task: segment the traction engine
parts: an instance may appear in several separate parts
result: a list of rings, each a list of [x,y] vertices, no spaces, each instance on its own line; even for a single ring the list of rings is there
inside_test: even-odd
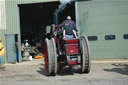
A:
[[[44,57],[45,67],[46,75],[49,76],[56,75],[58,70],[61,70],[63,67],[68,66],[69,68],[73,68],[74,69],[79,71],[77,72],[84,73],[89,73],[90,71],[90,66],[89,49],[88,41],[86,37],[87,36],[83,36],[78,38],[67,39],[63,39],[62,29],[61,29],[57,27],[53,24],[51,27],[51,29],[50,38],[46,38],[45,40],[44,47]]]

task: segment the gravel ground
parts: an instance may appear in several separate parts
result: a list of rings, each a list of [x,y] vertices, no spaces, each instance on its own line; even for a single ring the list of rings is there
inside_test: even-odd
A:
[[[60,71],[59,72],[56,76],[47,77],[45,74],[44,68],[44,64],[43,60],[35,60],[31,61],[27,61],[22,63],[12,64],[7,64],[1,67],[0,68],[0,85],[67,85],[65,84],[70,85],[128,85],[128,62],[116,62],[98,63],[98,61],[94,62],[92,62],[91,67],[91,72],[88,74],[80,74],[70,69],[64,69]]]

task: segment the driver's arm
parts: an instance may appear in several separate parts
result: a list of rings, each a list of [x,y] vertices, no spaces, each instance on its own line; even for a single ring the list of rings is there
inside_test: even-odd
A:
[[[63,34],[63,38],[65,38],[65,33],[66,31],[64,29]]]
[[[75,38],[78,38],[74,29],[73,32],[75,36]]]

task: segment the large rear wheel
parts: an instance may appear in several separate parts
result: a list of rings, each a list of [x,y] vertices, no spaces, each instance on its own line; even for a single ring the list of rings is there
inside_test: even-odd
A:
[[[57,60],[56,49],[55,40],[53,38],[49,40],[46,38],[45,41],[45,47],[44,52],[45,58],[44,56],[45,68],[46,74],[47,76],[56,75],[57,71]]]
[[[81,52],[82,50],[81,55],[81,72],[84,73],[89,73],[90,71],[90,65],[91,67],[90,62],[90,56],[89,58],[90,54],[89,51],[90,53],[89,48],[89,46],[87,38],[84,36],[82,36],[81,41],[81,48],[82,48]]]

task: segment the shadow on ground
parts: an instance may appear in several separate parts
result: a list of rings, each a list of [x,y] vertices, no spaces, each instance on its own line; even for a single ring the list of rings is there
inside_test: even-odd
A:
[[[61,76],[71,75],[75,75],[73,74],[77,72],[76,71],[72,69],[66,68],[65,68],[58,70],[58,73],[57,74]]]
[[[115,68],[109,69],[104,69],[104,71],[112,72],[116,72],[121,74],[124,75],[128,75],[128,64],[111,64],[116,67]]]
[[[42,75],[46,76],[45,69],[46,68],[42,68],[46,65],[42,64],[39,65],[43,66],[38,70],[36,71]]]
[[[58,69],[57,75],[63,76],[70,75],[74,75],[75,73],[79,73],[78,72],[72,69],[68,68],[64,68],[59,70]],[[42,75],[47,76],[45,70],[44,66],[45,68],[44,64],[40,64],[43,66],[40,68],[41,69],[36,71]]]
[[[6,70],[5,66],[0,66],[0,71],[6,71]]]

